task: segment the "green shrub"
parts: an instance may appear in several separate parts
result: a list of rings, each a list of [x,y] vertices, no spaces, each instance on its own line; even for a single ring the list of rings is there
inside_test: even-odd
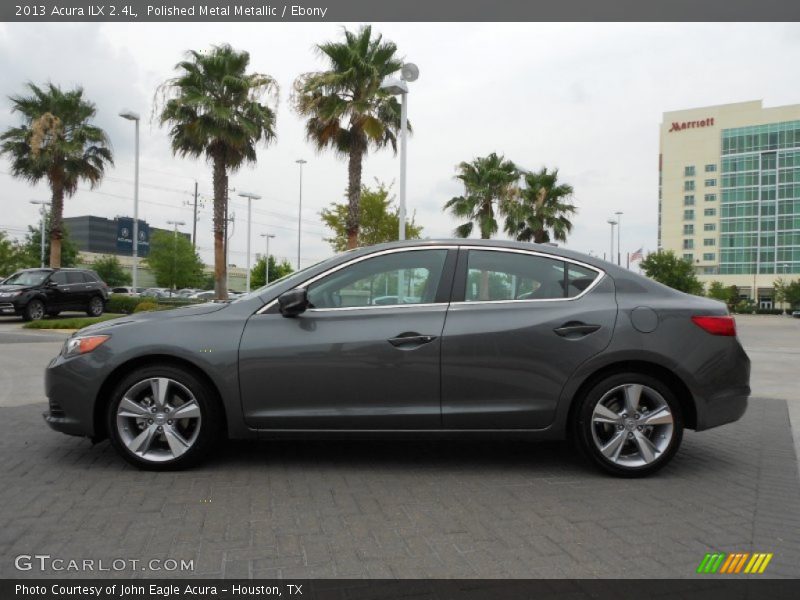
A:
[[[124,295],[112,294],[106,304],[105,310],[108,312],[128,314],[133,313],[136,307],[141,301],[139,298]]]
[[[758,309],[756,310],[756,314],[776,315],[780,315],[784,313],[783,309],[773,308],[771,309]]]
[[[133,311],[134,313],[145,312],[151,311],[158,310],[158,306],[155,302],[144,300],[146,301],[140,301],[135,307]]]

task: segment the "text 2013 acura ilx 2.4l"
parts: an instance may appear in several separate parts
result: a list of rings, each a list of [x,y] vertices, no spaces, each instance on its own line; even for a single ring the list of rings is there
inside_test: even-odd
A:
[[[185,467],[206,456],[220,438],[365,435],[395,436],[527,436],[533,439],[573,438],[598,467],[621,476],[648,475],[666,464],[678,450],[684,428],[703,430],[737,420],[746,410],[749,387],[749,360],[736,336],[735,324],[722,303],[676,291],[596,258],[546,245],[493,241],[449,240],[400,242],[349,251],[227,303],[213,303],[122,318],[87,327],[74,334],[46,369],[47,423],[57,431],[99,439],[108,437],[121,455],[136,466],[159,469]]]

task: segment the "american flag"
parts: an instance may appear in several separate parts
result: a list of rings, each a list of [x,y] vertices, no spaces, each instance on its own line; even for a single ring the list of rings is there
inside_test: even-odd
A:
[[[631,262],[640,261],[643,259],[643,248],[641,248],[631,254],[630,256],[630,260]]]

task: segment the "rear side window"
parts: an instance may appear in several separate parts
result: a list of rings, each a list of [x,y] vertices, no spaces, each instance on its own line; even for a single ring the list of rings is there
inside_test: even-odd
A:
[[[63,285],[67,284],[67,273],[62,271],[57,271],[59,272],[54,273],[50,279],[50,281],[58,285]]]
[[[101,281],[99,276],[93,271],[84,271],[83,274],[86,282],[91,283],[97,283]]]
[[[468,255],[467,276],[464,302],[485,301],[534,300],[547,300],[568,298],[577,296],[587,289],[598,275],[596,271],[557,259],[521,253],[494,251],[470,250]]]
[[[66,273],[67,279],[67,283],[70,284],[85,283],[83,273],[80,272],[70,271]]]

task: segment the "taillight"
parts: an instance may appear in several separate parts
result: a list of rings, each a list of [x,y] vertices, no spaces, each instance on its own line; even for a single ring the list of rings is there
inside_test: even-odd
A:
[[[691,319],[695,324],[707,332],[713,335],[724,336],[735,336],[736,332],[735,319],[731,316],[692,316]]]

